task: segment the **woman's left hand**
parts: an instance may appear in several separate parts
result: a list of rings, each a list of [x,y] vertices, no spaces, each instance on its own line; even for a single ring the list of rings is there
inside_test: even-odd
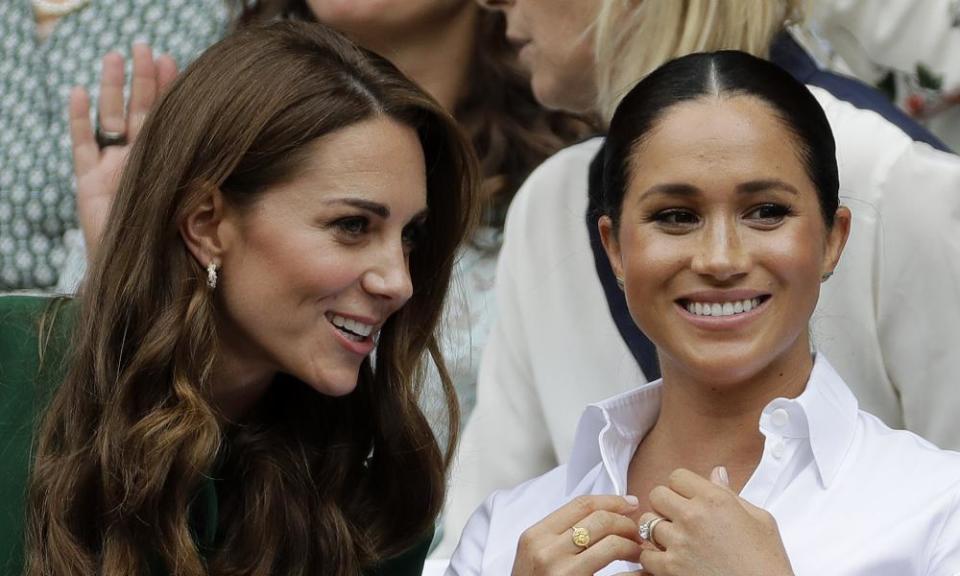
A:
[[[771,514],[742,499],[726,485],[726,472],[718,467],[708,480],[688,470],[679,469],[670,474],[668,485],[655,487],[650,493],[649,501],[655,513],[645,513],[641,518],[641,524],[658,516],[665,518],[654,527],[652,540],[656,547],[647,545],[639,558],[645,573],[657,576],[726,576],[734,573],[743,576],[792,576],[793,572],[779,533],[776,521]]]

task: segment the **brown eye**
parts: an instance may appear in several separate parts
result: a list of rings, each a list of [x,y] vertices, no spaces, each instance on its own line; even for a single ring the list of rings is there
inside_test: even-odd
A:
[[[680,209],[670,209],[657,212],[652,219],[664,226],[671,228],[687,228],[695,226],[699,223],[700,219],[698,215],[690,210]]]
[[[426,224],[423,222],[418,222],[408,225],[403,231],[403,241],[407,251],[412,251],[422,242],[424,237],[426,234]]]
[[[369,226],[369,221],[367,218],[359,216],[340,218],[333,223],[337,230],[351,236],[359,236],[366,232]]]
[[[786,217],[792,213],[791,209],[785,205],[773,203],[765,203],[752,208],[746,213],[745,217],[750,220],[756,221],[765,225],[772,225],[779,224]]]

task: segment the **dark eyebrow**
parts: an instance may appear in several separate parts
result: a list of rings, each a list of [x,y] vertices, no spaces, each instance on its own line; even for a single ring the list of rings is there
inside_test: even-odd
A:
[[[699,194],[700,190],[696,187],[688,184],[676,183],[665,183],[655,185],[645,190],[637,200],[641,201],[650,195],[661,194],[669,196],[690,197]]]
[[[388,219],[390,215],[390,209],[385,205],[380,203],[354,198],[340,198],[326,201],[325,204],[339,204],[346,205],[373,213],[383,219]]]
[[[749,194],[762,192],[777,189],[785,191],[795,195],[800,193],[795,187],[784,181],[777,179],[764,179],[762,180],[750,181],[737,185],[736,192],[743,194]],[[642,200],[648,196],[658,194],[677,197],[690,197],[695,196],[701,192],[700,189],[692,185],[681,183],[666,183],[655,185],[649,188],[642,194],[638,200]]]
[[[800,192],[792,185],[784,181],[775,178],[747,182],[737,186],[737,191],[741,193],[754,193],[767,191],[775,189],[779,189],[790,193],[797,196]]]
[[[354,198],[340,198],[327,201],[326,203],[335,205],[337,204],[346,205],[370,212],[385,220],[390,218],[391,210],[385,205],[380,203]],[[428,218],[429,212],[429,208],[425,208],[410,218],[410,222],[422,223]]]

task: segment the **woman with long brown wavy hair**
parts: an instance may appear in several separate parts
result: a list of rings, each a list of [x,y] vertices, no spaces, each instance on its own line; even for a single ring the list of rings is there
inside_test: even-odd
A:
[[[445,376],[435,334],[456,252],[473,218],[476,171],[469,148],[444,110],[387,63],[322,26],[282,23],[235,34],[211,48],[175,82],[146,122],[132,150],[98,252],[78,302],[61,304],[59,314],[27,297],[4,298],[5,335],[18,319],[42,317],[45,332],[68,334],[41,347],[43,371],[24,365],[26,354],[3,370],[5,388],[14,384],[18,366],[25,377],[57,373],[58,342],[69,348],[63,379],[49,378],[51,399],[35,435],[26,507],[24,562],[27,574],[296,574],[417,573],[443,497],[446,469],[459,418],[449,379],[444,377],[451,443],[443,453],[416,401],[428,354]],[[0,420],[10,430],[27,428],[32,417],[5,410]],[[3,517],[16,517],[20,503],[6,501]],[[11,558],[19,555],[20,542],[3,542]],[[419,545],[400,565],[388,561]]]

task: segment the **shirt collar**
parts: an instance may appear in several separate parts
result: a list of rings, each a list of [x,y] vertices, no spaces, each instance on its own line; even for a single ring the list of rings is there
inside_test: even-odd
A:
[[[857,401],[844,382],[822,354],[817,354],[811,374],[803,393],[795,399],[778,398],[770,402],[763,410],[759,424],[760,431],[766,436],[773,432],[785,437],[808,439],[822,484],[826,488],[832,483],[852,443],[856,429],[858,412]],[[661,400],[662,380],[657,380],[597,403],[589,405],[582,414],[575,434],[572,453],[567,466],[567,492],[571,493],[591,470],[602,463],[618,494],[626,491],[626,469],[633,451],[657,420]],[[781,411],[786,412],[787,418],[782,418]]]

